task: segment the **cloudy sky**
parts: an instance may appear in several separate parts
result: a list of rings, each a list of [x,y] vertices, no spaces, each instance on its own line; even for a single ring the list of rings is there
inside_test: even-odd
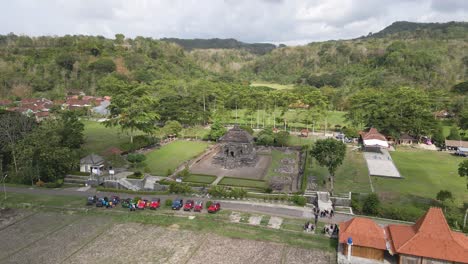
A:
[[[2,11],[0,18],[0,35],[9,33],[33,35],[57,35],[74,34],[101,35],[112,38],[117,32],[129,37],[141,36],[157,38],[167,37],[188,38],[234,38],[247,42],[267,42],[291,44],[302,44],[315,41],[352,38],[378,31],[395,21],[439,22],[468,20],[468,0],[0,0]]]

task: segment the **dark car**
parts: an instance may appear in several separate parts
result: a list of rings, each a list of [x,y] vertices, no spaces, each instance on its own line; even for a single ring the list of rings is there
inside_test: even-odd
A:
[[[187,200],[183,208],[184,211],[189,211],[193,209],[194,207],[194,201],[192,200]]]
[[[183,199],[177,199],[173,201],[172,205],[172,209],[175,210],[180,210],[183,206]]]
[[[87,198],[87,202],[86,205],[92,205],[96,203],[98,199],[96,196],[91,196]]]

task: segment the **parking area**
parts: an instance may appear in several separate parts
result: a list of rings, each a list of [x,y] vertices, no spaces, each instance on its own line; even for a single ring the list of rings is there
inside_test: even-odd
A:
[[[173,224],[166,228],[155,225],[129,222],[116,222],[107,217],[100,215],[89,215],[53,212],[25,212],[16,210],[7,214],[0,214],[0,249],[0,263],[155,263],[305,263],[327,263],[334,262],[332,253],[318,250],[297,248],[282,244],[252,240],[230,238],[208,233],[203,233],[180,229],[177,224]],[[8,222],[3,220],[8,218]]]

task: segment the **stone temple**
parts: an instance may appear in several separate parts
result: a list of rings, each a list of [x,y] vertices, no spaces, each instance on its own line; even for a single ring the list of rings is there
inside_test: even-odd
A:
[[[213,163],[221,165],[226,169],[233,169],[238,167],[255,166],[257,159],[256,151],[255,151],[253,138],[247,131],[240,129],[237,125],[231,129],[223,136],[219,140],[220,144],[221,144],[219,152],[213,157]]]

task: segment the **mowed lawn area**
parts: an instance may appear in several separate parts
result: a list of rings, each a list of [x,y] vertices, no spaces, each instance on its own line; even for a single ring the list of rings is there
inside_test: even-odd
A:
[[[147,158],[145,162],[151,173],[155,175],[163,176],[167,175],[167,171],[176,169],[180,164],[197,156],[202,153],[209,145],[209,143],[200,141],[192,141],[178,140],[163,146],[159,149],[154,150],[146,154]]]
[[[361,151],[353,151],[348,146],[345,158],[342,165],[337,170],[335,174],[335,184],[334,188],[336,193],[349,192],[371,193],[371,189],[369,181],[367,166]],[[319,166],[316,161],[312,159],[312,163],[309,164],[308,173],[309,177],[312,176],[317,178],[317,183],[321,190],[327,190],[329,187],[328,174],[329,176],[328,170],[324,167]]]
[[[259,180],[244,179],[232,177],[225,177],[217,184],[219,185],[223,185],[239,187],[262,188],[260,189],[262,189],[267,187],[267,183],[265,181]]]
[[[435,199],[437,193],[441,190],[447,190],[452,192],[458,203],[468,202],[468,193],[466,189],[466,179],[458,176],[458,164],[467,158],[454,156],[446,152],[431,151],[406,148],[400,148],[396,151],[391,153],[392,158],[404,179],[390,179],[379,177],[372,177],[373,185],[377,192],[389,192],[401,194],[407,194]]]
[[[92,153],[100,154],[104,151],[111,147],[117,147],[119,148],[122,143],[130,142],[130,138],[128,134],[124,132],[118,127],[105,127],[104,124],[99,122],[86,120],[81,120],[85,126],[84,133],[85,142],[83,148],[87,154]]]
[[[185,182],[189,182],[206,184],[210,184],[218,177],[210,175],[191,174],[185,179],[184,180]]]

